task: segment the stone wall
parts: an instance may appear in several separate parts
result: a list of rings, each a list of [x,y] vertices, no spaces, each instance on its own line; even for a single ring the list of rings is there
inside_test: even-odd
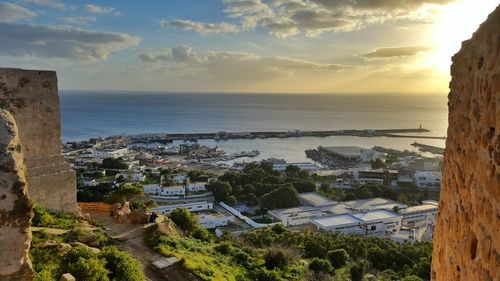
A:
[[[449,124],[445,155],[439,214],[434,239],[434,247],[432,269],[432,279],[441,281],[458,280],[500,280],[500,121],[500,5],[480,27],[469,40],[464,42],[461,49],[453,58],[453,64],[451,68],[452,80],[450,84],[449,103]]]
[[[6,111],[0,109],[0,280],[33,280],[33,272],[28,255],[31,239],[31,231],[30,231],[32,212],[32,206],[27,193],[27,189],[25,177],[25,169],[23,161],[22,148],[19,141],[17,128],[13,117]]]
[[[5,109],[13,115],[19,130],[19,137],[23,146],[24,161],[27,169],[27,179],[29,186],[30,197],[48,209],[58,211],[76,211],[76,182],[75,173],[64,160],[61,151],[61,133],[60,110],[56,73],[52,71],[44,71],[0,68],[0,109]]]

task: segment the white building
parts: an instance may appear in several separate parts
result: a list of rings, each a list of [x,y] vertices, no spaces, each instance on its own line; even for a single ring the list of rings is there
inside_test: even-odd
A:
[[[273,164],[273,169],[280,172],[284,172],[286,169],[286,167],[292,165],[292,166],[296,166],[302,170],[311,171],[316,171],[321,169],[320,167],[313,163],[307,162],[303,162],[299,163],[277,163]]]
[[[186,186],[187,191],[191,192],[202,191],[206,191],[206,188],[207,182],[191,182],[193,183],[188,183]]]
[[[145,193],[154,195],[162,197],[179,196],[184,196],[185,194],[185,190],[184,186],[175,186],[163,187],[157,184],[147,184],[149,185],[144,185],[144,191]]]
[[[189,182],[189,176],[185,175],[176,175],[172,177],[172,179],[175,183],[180,184],[184,184],[184,182]]]
[[[402,216],[386,210],[376,210],[374,211],[362,212],[347,214],[325,216],[317,218],[312,218],[310,221],[310,226],[313,230],[320,231],[325,231],[339,233],[347,235],[365,235],[365,231],[368,236],[374,236],[383,237],[399,231]]]
[[[221,213],[212,214],[210,213],[201,213],[197,215],[198,222],[201,226],[205,228],[210,229],[216,228],[222,226],[226,226],[235,222],[235,217],[229,214]]]
[[[325,216],[325,212],[315,207],[295,207],[297,208],[292,208],[272,210],[268,210],[268,215],[272,218],[281,222],[284,226],[303,225],[309,223],[310,218]]]
[[[410,227],[416,227],[426,225],[434,225],[438,212],[438,202],[431,200],[427,200],[422,202],[423,204],[421,205],[409,207],[403,212],[400,213],[403,215],[402,224]]]
[[[415,184],[420,188],[440,188],[441,184],[441,176],[442,176],[441,172],[435,171],[417,171],[414,176]]]
[[[114,148],[108,149],[94,149],[96,148],[92,149],[92,156],[98,158],[102,159],[109,158],[117,158],[126,156],[128,153],[128,148],[124,148],[112,149]]]
[[[198,212],[202,211],[211,210],[213,209],[213,203],[209,203],[205,201],[201,202],[193,202],[181,204],[168,205],[164,205],[153,208],[152,207],[152,211],[157,213],[164,214],[168,214],[172,212],[174,210],[178,208],[185,208],[190,211],[193,212]]]

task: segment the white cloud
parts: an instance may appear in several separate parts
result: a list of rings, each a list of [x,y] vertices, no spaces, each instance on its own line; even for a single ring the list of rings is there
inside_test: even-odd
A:
[[[231,18],[238,19],[245,30],[262,27],[278,38],[285,38],[302,33],[310,37],[315,37],[325,32],[345,32],[360,29],[370,24],[381,23],[391,20],[408,19],[421,22],[426,14],[421,12],[431,4],[440,5],[452,2],[457,0],[334,0],[272,0],[266,3],[259,0],[224,0],[225,7],[224,12]]]
[[[378,48],[374,50],[361,55],[363,58],[370,59],[384,59],[404,57],[413,56],[423,52],[426,52],[432,48],[428,46],[399,46],[397,47],[388,47]]]
[[[250,53],[244,52],[218,52],[212,51],[201,54],[197,54],[188,46],[178,46],[173,48],[147,50],[137,56],[140,60],[146,63],[153,63],[159,65],[164,69],[169,70],[199,79],[200,78],[214,78],[232,81],[254,81],[269,80],[281,77],[286,77],[302,71],[311,72],[332,72],[343,69],[356,68],[353,66],[334,64],[320,63],[281,56],[275,56],[265,57]]]
[[[58,1],[50,0],[22,0],[23,3],[28,3],[51,8],[55,9],[64,10],[66,9],[66,5],[65,4]]]
[[[177,20],[167,21],[161,20],[160,25],[162,28],[167,26],[180,29],[186,30],[190,30],[195,31],[202,34],[219,33],[232,33],[238,31],[238,26],[224,22],[213,24],[215,23],[206,23],[196,22],[188,20]]]
[[[88,25],[88,24],[96,21],[96,17],[86,16],[78,16],[76,17],[61,17],[57,18],[68,24],[81,25]]]
[[[0,22],[16,22],[22,20],[27,20],[35,18],[37,14],[23,7],[10,3],[4,2],[0,2]]]
[[[139,43],[141,39],[124,33],[120,33],[59,27],[47,25],[34,25],[10,23],[0,23],[0,55],[24,57],[29,56],[47,58],[65,58],[81,60],[99,60],[106,59],[109,54]]]
[[[111,7],[106,7],[89,4],[88,4],[84,6],[88,12],[98,14],[107,14],[115,12],[115,8]]]

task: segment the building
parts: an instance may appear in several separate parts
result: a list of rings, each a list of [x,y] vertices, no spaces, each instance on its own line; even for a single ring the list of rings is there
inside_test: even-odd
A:
[[[172,179],[175,183],[179,184],[183,184],[187,182],[189,182],[189,176],[185,175],[176,175],[172,177]]]
[[[417,227],[423,225],[429,225],[429,224],[433,225],[437,216],[438,212],[438,202],[431,200],[422,201],[422,205],[415,206],[409,207],[404,211],[399,213],[403,214],[402,225],[412,227]]]
[[[382,185],[391,186],[397,186],[398,178],[398,170],[376,169],[366,169],[364,170],[359,170],[355,179],[362,185],[369,183],[374,183]]]
[[[218,228],[216,227],[226,226],[235,222],[235,217],[229,214],[223,213],[201,213],[197,215],[198,223],[203,227],[209,229]]]
[[[423,189],[426,188],[440,188],[441,184],[441,176],[442,176],[441,172],[435,171],[417,171],[414,177],[415,183],[418,187]]]
[[[317,231],[325,231],[350,235],[354,234],[359,235],[377,236],[379,237],[388,236],[396,232],[400,229],[402,216],[390,211],[384,210],[377,210],[373,211],[362,212],[325,216],[317,218],[312,218],[310,221],[310,229]]]
[[[92,149],[92,156],[100,159],[111,158],[117,158],[126,156],[128,153],[128,148],[124,147],[126,148],[116,148],[96,149]]]
[[[188,183],[186,186],[187,191],[192,192],[202,191],[206,191],[206,185],[209,183],[205,182],[195,182],[191,183]]]
[[[184,196],[185,194],[185,190],[184,186],[175,186],[163,187],[157,184],[147,184],[149,185],[144,185],[144,191],[145,193],[155,195],[160,197],[165,196],[163,197],[178,196]]]
[[[382,158],[386,155],[384,154],[372,149],[367,149],[356,146],[334,146],[332,147],[320,147],[320,151],[321,150],[328,153],[345,160],[355,161],[359,161],[367,163],[374,160]]]
[[[168,214],[172,212],[174,210],[178,208],[185,208],[190,211],[193,212],[198,212],[202,211],[211,210],[213,209],[213,203],[209,203],[205,201],[201,201],[203,202],[193,202],[181,204],[165,205],[160,206],[153,208],[152,207],[152,211],[157,213],[164,214]]]
[[[326,214],[325,212],[318,208],[314,207],[295,207],[297,208],[292,208],[272,210],[268,210],[268,215],[275,220],[279,221],[285,226],[303,225],[308,224],[310,219],[316,217],[320,217]]]

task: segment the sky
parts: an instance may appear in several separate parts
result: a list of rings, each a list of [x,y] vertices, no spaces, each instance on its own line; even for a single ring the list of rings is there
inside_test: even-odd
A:
[[[57,70],[60,90],[104,90],[127,91],[284,93],[398,93],[447,94],[451,56],[459,50],[461,41],[468,39],[486,17],[499,4],[499,0],[191,0],[153,0],[147,1],[125,0],[116,1],[0,0],[0,67]]]

